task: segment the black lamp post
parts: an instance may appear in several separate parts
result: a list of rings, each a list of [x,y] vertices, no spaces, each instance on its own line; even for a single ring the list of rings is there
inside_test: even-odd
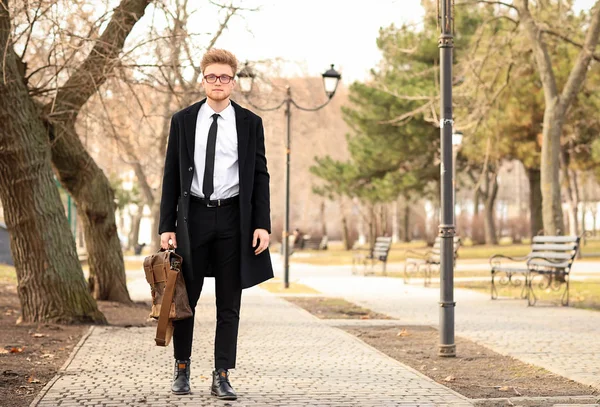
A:
[[[456,350],[454,332],[455,321],[454,282],[454,251],[455,221],[453,170],[453,128],[454,124],[452,102],[452,68],[454,41],[454,19],[453,15],[454,7],[454,0],[438,0],[438,19],[441,31],[438,44],[440,51],[440,81],[441,95],[440,100],[441,172],[441,223],[439,227],[440,245],[441,252],[440,257],[440,340],[438,355],[442,357],[456,357]]]
[[[293,105],[300,110],[307,111],[316,111],[326,106],[331,100],[335,93],[340,80],[341,76],[334,68],[333,63],[328,71],[322,74],[325,92],[328,98],[326,102],[314,108],[308,108],[300,106],[293,100],[290,87],[286,86],[286,98],[274,107],[265,108],[254,105],[248,98],[252,90],[255,74],[246,62],[244,67],[238,74],[238,82],[242,93],[245,97],[247,102],[254,108],[261,111],[271,111],[276,110],[285,105],[285,113],[287,120],[286,159],[286,182],[285,205],[285,219],[284,230],[282,234],[282,240],[284,259],[284,287],[289,289],[289,245],[290,225],[289,221],[290,209],[290,177],[291,135],[291,106]]]

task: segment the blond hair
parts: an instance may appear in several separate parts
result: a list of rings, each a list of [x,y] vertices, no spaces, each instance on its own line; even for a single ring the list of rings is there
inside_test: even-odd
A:
[[[226,50],[222,49],[218,49],[212,48],[205,53],[202,59],[201,64],[201,71],[204,72],[207,66],[214,64],[224,64],[229,65],[232,69],[234,77],[237,72],[238,62],[235,56],[230,52]]]

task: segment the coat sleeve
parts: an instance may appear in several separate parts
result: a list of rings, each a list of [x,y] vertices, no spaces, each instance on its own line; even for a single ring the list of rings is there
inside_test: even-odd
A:
[[[179,152],[179,135],[177,123],[174,116],[171,120],[164,170],[160,208],[159,234],[176,231],[177,206],[180,195]]]
[[[270,191],[269,187],[270,177],[267,167],[264,133],[263,123],[260,117],[257,122],[256,133],[256,144],[255,167],[254,181],[252,199],[253,211],[252,218],[252,223],[253,229],[264,229],[271,233],[270,204]]]

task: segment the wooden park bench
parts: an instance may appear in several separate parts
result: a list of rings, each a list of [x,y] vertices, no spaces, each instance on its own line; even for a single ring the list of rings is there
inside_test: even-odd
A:
[[[325,234],[323,237],[311,237],[304,239],[301,245],[301,249],[304,250],[312,249],[313,250],[327,250],[328,246],[328,238]]]
[[[424,251],[417,251],[409,249],[406,250],[406,256],[404,268],[404,282],[408,284],[412,272],[415,276],[422,272],[423,274],[424,286],[431,284],[431,277],[435,268],[439,273],[441,257],[441,250],[440,246],[441,242],[441,238],[439,236],[435,238],[433,246],[431,249]],[[455,262],[458,255],[458,251],[461,244],[461,240],[459,236],[454,236],[453,243],[453,258]]]
[[[497,283],[502,286],[521,287],[521,299],[527,299],[529,307],[535,305],[537,298],[534,291],[536,287],[544,290],[549,289],[558,292],[564,287],[564,291],[561,297],[561,304],[566,307],[569,302],[569,276],[571,268],[580,246],[580,236],[534,236],[532,242],[530,253],[522,257],[510,257],[499,253],[490,258],[491,274],[491,299],[498,299]],[[535,283],[536,278],[541,280]]]
[[[376,238],[375,244],[372,249],[366,248],[353,248],[352,274],[356,274],[359,272],[359,268],[362,267],[363,273],[364,275],[371,274],[375,274],[375,265],[381,262],[383,275],[386,275],[386,269],[387,261],[392,242],[392,237],[381,236]]]

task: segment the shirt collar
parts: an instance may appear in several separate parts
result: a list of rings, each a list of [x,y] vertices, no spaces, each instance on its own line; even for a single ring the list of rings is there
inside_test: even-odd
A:
[[[227,121],[235,119],[235,111],[231,102],[230,102],[228,106],[222,111],[218,114],[222,117],[221,118]],[[203,118],[211,118],[216,112],[210,106],[206,101],[201,108],[201,113]]]

